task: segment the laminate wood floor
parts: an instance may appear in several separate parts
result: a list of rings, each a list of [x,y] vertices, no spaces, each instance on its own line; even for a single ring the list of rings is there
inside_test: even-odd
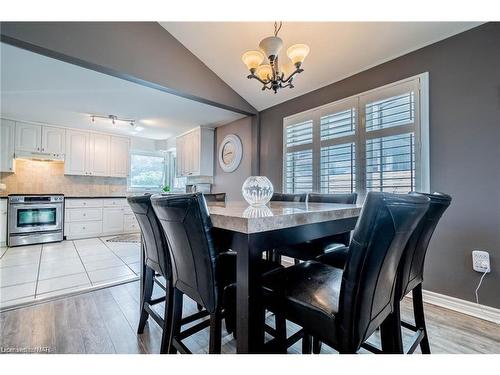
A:
[[[150,318],[143,335],[136,335],[136,329],[139,313],[139,282],[129,283],[60,299],[32,306],[4,312],[0,314],[0,352],[101,353],[159,353],[161,330]],[[432,305],[426,305],[427,320],[432,353],[500,353],[500,325],[485,321]],[[206,353],[208,346],[208,328],[183,341],[194,353]],[[235,340],[223,329],[222,353],[235,353]],[[411,301],[404,301],[402,308],[403,317],[407,319],[411,316]],[[196,311],[196,305],[186,298],[185,307],[185,314]],[[300,353],[300,341],[289,349],[289,353]],[[323,344],[322,353],[335,353],[335,351]],[[299,329],[289,322],[288,329],[290,334]],[[377,333],[369,340],[374,343],[378,342]],[[269,322],[272,326],[273,318],[269,316]],[[158,305],[159,312],[163,309],[163,305]],[[406,342],[411,337],[405,333]],[[159,296],[159,290],[154,293]]]

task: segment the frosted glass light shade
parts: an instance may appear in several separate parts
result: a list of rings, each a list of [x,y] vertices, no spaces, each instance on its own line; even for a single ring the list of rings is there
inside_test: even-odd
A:
[[[295,70],[296,68],[291,62],[287,62],[280,67],[281,68],[281,72],[284,73],[285,77],[285,79],[291,75]]]
[[[287,56],[289,57],[293,64],[302,63],[309,53],[310,49],[306,44],[297,44],[290,46],[287,51]]]
[[[267,58],[268,56],[268,58],[272,56],[276,57],[281,49],[282,49],[283,43],[282,39],[278,37],[272,36],[273,37],[268,37],[264,39],[260,42],[259,47],[264,53]]]
[[[249,70],[257,69],[264,59],[264,55],[261,52],[257,51],[246,51],[242,56],[242,60]]]
[[[257,68],[256,73],[256,74],[261,80],[265,81],[271,78],[273,74],[271,66],[266,64],[267,65],[261,65]]]

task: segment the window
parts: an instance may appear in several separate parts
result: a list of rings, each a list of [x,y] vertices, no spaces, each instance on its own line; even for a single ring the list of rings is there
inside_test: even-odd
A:
[[[289,117],[284,119],[284,191],[291,193],[318,191],[325,193],[339,193],[356,191],[363,196],[369,191],[380,191],[400,193],[429,190],[428,99],[428,74],[421,75],[373,90]]]
[[[159,190],[164,186],[165,180],[166,161],[164,155],[159,153],[150,153],[146,152],[132,151],[130,157],[130,168],[129,189],[134,190]]]

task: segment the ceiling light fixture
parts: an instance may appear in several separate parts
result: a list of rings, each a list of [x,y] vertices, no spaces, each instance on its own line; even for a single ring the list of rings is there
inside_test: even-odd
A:
[[[279,66],[278,57],[279,53],[283,46],[283,40],[277,36],[282,27],[282,22],[275,22],[274,27],[274,36],[268,37],[262,40],[259,45],[261,51],[247,51],[242,56],[242,60],[249,70],[251,74],[246,77],[249,79],[256,79],[263,84],[262,90],[273,90],[276,94],[278,89],[287,87],[291,88],[295,87],[292,82],[295,75],[304,71],[301,67],[304,60],[309,53],[310,49],[306,44],[297,44],[290,46],[287,50],[287,55],[290,59],[293,66],[286,64],[283,66]],[[285,73],[289,76],[285,79]],[[266,57],[269,62],[265,61]]]
[[[110,114],[111,115],[103,115],[91,114],[90,116],[92,123],[95,123],[95,118],[109,119],[114,126],[116,122],[117,121],[130,123],[128,124],[132,127],[135,127],[135,120],[133,119],[127,119],[119,118],[118,116]]]

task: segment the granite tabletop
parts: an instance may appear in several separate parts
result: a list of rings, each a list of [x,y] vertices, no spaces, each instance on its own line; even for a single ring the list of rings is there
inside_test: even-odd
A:
[[[225,203],[213,203],[208,206],[213,226],[217,228],[230,230],[248,234],[292,227],[296,226],[316,223],[347,218],[358,217],[361,210],[362,205],[346,204],[316,203],[282,202],[270,202],[268,205],[259,207],[251,207],[245,202],[229,202]]]

